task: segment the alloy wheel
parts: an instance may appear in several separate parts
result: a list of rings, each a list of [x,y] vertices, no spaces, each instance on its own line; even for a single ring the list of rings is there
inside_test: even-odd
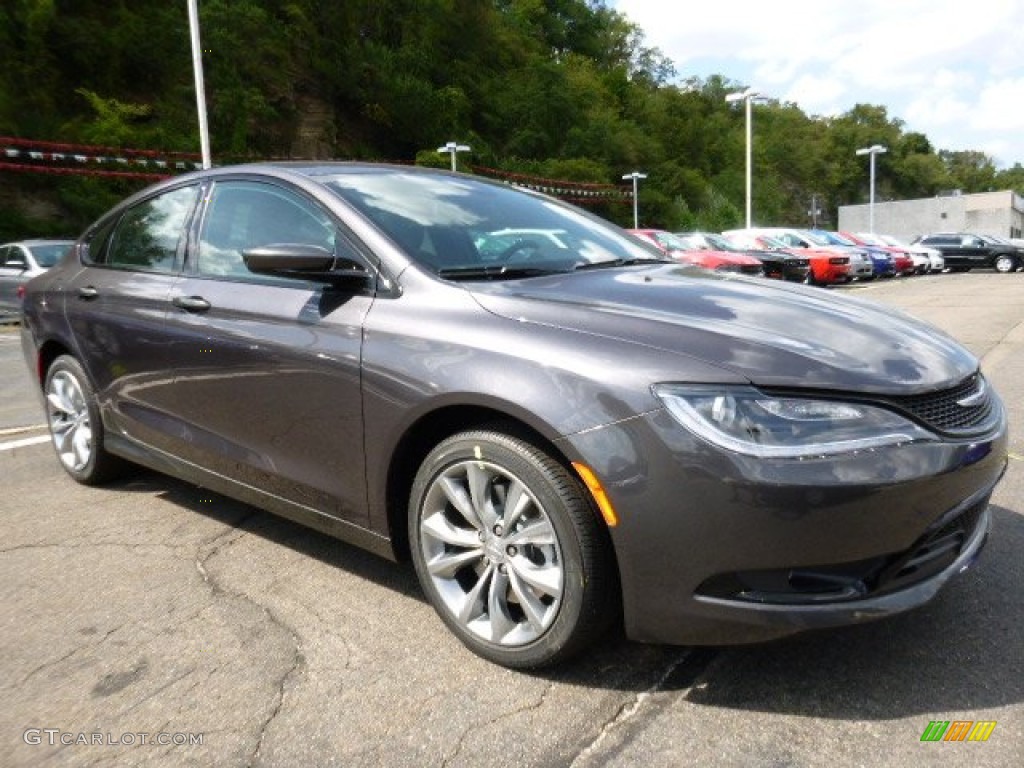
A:
[[[61,370],[51,378],[46,395],[49,425],[54,445],[63,465],[72,472],[81,472],[86,468],[93,454],[93,432],[87,402],[80,383],[69,371]]]
[[[460,626],[484,640],[507,648],[532,643],[549,629],[558,613],[563,593],[564,564],[556,534],[547,512],[527,486],[513,474],[497,464],[478,461],[462,461],[449,466],[433,479],[424,497],[420,522],[420,547],[428,575],[445,608]]]

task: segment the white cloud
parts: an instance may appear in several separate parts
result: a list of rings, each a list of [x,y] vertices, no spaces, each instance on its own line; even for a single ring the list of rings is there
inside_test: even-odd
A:
[[[813,115],[830,116],[838,114],[845,110],[841,107],[843,97],[847,90],[842,82],[834,78],[820,77],[813,75],[801,75],[788,89],[782,96],[783,101],[799,104],[804,111]]]
[[[646,39],[674,61],[681,77],[719,74],[800,106],[810,114],[836,114],[861,103],[883,104],[891,117],[905,120],[907,129],[925,133],[938,148],[997,150],[996,159],[1005,165],[1024,158],[1024,142],[1018,138],[1024,123],[1024,99],[1021,61],[1024,49],[1024,4],[1018,0],[810,0],[735,0],[714,4],[668,4],[662,0],[615,0],[614,6],[645,31]]]

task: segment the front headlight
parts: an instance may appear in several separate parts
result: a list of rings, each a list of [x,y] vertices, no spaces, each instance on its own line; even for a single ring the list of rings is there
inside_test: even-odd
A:
[[[933,435],[902,416],[886,409],[866,404],[834,400],[773,396],[749,387],[690,387],[683,385],[662,384],[653,386],[654,392],[674,418],[695,435],[716,446],[737,453],[764,458],[805,459],[936,439]]]

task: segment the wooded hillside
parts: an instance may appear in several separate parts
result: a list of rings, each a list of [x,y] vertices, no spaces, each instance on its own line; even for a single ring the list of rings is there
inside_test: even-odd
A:
[[[590,0],[201,0],[200,11],[211,138],[215,163],[288,156],[447,164],[435,149],[450,139],[473,146],[459,163],[582,182],[621,183],[621,174],[640,169],[649,175],[639,190],[643,225],[671,228],[720,228],[741,224],[744,188],[744,119],[742,107],[725,103],[725,94],[746,85],[719,78],[691,79],[645,42],[642,32],[616,11]],[[7,0],[0,13],[0,136],[166,151],[198,151],[186,0]],[[984,153],[937,151],[923,134],[910,132],[881,105],[861,105],[834,119],[808,116],[792,103],[755,105],[754,210],[758,224],[805,224],[813,195],[827,220],[834,221],[837,205],[867,200],[866,159],[854,156],[855,148],[881,142],[890,152],[878,157],[877,199],[931,196],[943,190],[1024,189],[1024,167],[999,171]],[[141,186],[139,181],[58,177],[0,171],[0,240],[34,234],[73,234],[114,201]],[[632,208],[621,203],[595,203],[596,212],[624,224],[631,221]]]

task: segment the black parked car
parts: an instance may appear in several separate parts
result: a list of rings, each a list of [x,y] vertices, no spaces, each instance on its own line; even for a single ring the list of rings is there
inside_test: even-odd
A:
[[[1024,266],[1024,250],[1009,242],[988,236],[958,232],[956,233],[937,233],[918,238],[912,241],[941,251],[945,260],[945,266],[952,271],[967,271],[973,268],[991,268],[1003,273],[1013,272]]]
[[[619,228],[550,198],[472,177],[422,169],[352,164],[285,164],[228,167],[177,177],[137,194],[92,225],[60,264],[30,283],[24,300],[23,349],[42,396],[58,459],[73,479],[93,485],[138,463],[237,497],[389,557],[411,556],[425,592],[449,628],[475,653],[516,668],[552,663],[580,650],[621,614],[628,636],[641,641],[707,644],[762,640],[809,628],[856,623],[919,606],[977,557],[989,528],[988,500],[1008,461],[1005,411],[970,353],[929,326],[875,305],[794,285],[710,272],[668,262]]]

